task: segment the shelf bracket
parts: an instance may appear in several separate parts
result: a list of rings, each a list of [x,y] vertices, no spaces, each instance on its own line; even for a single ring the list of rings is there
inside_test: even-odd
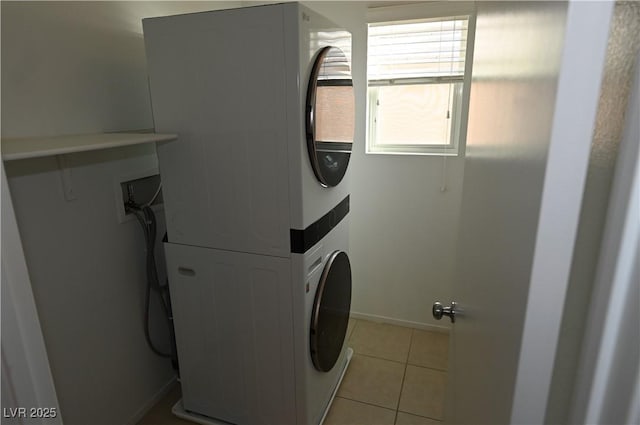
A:
[[[72,201],[77,199],[73,186],[72,172],[67,163],[66,155],[56,155],[59,170],[60,170],[61,179],[64,197],[66,201]]]

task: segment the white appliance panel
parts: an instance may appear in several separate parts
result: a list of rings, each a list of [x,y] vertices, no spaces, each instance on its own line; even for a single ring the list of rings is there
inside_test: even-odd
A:
[[[166,243],[165,246],[183,391],[183,404],[186,410],[238,424],[258,424],[295,423],[295,398],[293,364],[293,334],[289,260],[278,258]]]
[[[156,131],[170,128],[180,136],[176,142],[158,145],[158,154],[163,181],[168,233],[171,242],[288,257],[289,247],[289,208],[285,97],[285,76],[281,69],[284,59],[282,11],[278,8],[249,8],[220,12],[208,12],[144,20],[144,28]]]

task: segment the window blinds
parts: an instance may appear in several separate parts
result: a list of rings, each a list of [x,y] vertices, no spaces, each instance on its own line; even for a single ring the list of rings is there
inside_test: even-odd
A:
[[[326,47],[337,47],[343,52],[346,57],[347,62],[345,62],[345,57],[341,55],[333,49],[327,53],[322,70],[318,78],[321,80],[343,79],[346,74],[351,80],[351,72],[350,67],[352,46],[351,45],[351,33],[344,31],[333,31],[321,32],[311,34],[310,51],[310,55],[313,59],[320,49]]]
[[[369,25],[368,46],[368,81],[422,78],[429,77],[447,77],[461,80],[464,75],[468,21],[468,16],[455,16],[416,22],[373,24]]]

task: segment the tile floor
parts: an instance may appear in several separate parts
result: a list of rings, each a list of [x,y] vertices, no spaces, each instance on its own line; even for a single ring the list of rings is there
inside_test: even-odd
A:
[[[437,424],[443,419],[445,386],[447,377],[448,355],[448,334],[431,332],[385,324],[352,319],[349,333],[348,344],[354,351],[353,358],[324,424],[329,425],[363,424],[390,425]]]
[[[354,349],[354,356],[323,425],[410,425],[439,424],[443,418],[445,386],[447,377],[448,349],[448,335],[391,325],[351,319],[348,331],[348,345]],[[194,424],[172,416],[170,409],[180,396],[180,390],[177,386],[140,420],[139,425],[190,425]]]

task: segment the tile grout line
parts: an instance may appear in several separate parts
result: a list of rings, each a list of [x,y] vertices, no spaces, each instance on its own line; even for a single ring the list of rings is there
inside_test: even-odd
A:
[[[375,359],[380,360],[387,361],[403,365],[407,365],[407,362],[404,362],[376,356],[368,354],[364,354],[359,352],[356,352],[354,348],[354,355],[358,354],[357,355]]]
[[[388,407],[382,406],[376,404],[355,399],[343,396],[336,396],[336,398],[339,398],[357,403],[363,404],[368,406],[375,407],[395,412],[394,424],[397,420],[397,416],[399,413],[403,413],[418,417],[424,418],[440,422],[440,423],[444,422],[442,420],[437,418],[414,414],[416,413],[406,412],[399,409],[395,410]]]
[[[410,365],[416,367],[422,368],[445,373],[448,373],[448,369],[443,369],[426,366],[421,365],[413,363],[406,362],[402,362],[397,360],[390,359],[369,354],[365,354],[360,352],[356,352],[354,348],[354,355],[357,355],[375,359],[387,361],[405,365]]]
[[[382,406],[369,402],[367,402],[343,396],[337,396],[337,394],[335,398],[340,398],[351,401],[363,404],[374,407],[380,408],[391,411],[397,412],[398,411],[388,407]]]
[[[410,339],[409,348],[407,352],[405,363],[405,364],[409,364],[409,359],[413,342],[415,331],[416,330],[412,329]]]
[[[400,401],[402,396],[404,384],[405,379],[407,370],[407,365],[405,362],[405,366],[403,376],[401,382],[400,392],[398,398],[398,400],[396,406],[396,411],[394,423],[395,425],[395,420],[396,422],[400,405]]]
[[[448,371],[447,369],[443,369],[426,366],[421,365],[412,363],[407,363],[407,364],[412,366],[421,368],[428,369],[441,372],[448,373]]]
[[[397,422],[398,414],[400,406],[400,402],[402,397],[404,387],[404,383],[406,376],[407,371],[408,361],[410,354],[413,341],[414,331],[413,329],[411,332],[409,347],[406,356],[406,360],[404,364],[404,371],[403,376],[401,382],[400,391],[397,402],[395,415],[394,424]]]
[[[432,417],[420,415],[414,413],[398,410],[397,414],[398,413],[403,413],[414,416],[428,419],[442,423],[444,423],[444,421],[445,420]]]
[[[339,396],[339,397],[353,402],[384,409],[394,412],[394,425],[397,421],[400,413],[407,414],[432,420],[442,423],[441,419],[420,415],[413,413],[400,410],[400,403],[404,390],[404,385],[406,378],[409,364],[414,367],[438,372],[448,374],[448,369],[443,369],[415,364],[410,361],[410,356],[413,345],[413,341],[416,336],[416,332],[420,332],[420,329],[404,327],[411,330],[409,346],[403,361],[381,357],[377,355],[370,354],[358,353],[354,350],[354,354],[373,359],[396,363],[404,366],[399,395],[397,399],[395,409],[384,406],[347,397]],[[358,319],[353,319],[354,323],[353,328],[349,337],[348,342],[353,342],[360,321],[367,322],[366,320]]]
[[[430,369],[437,371],[448,373],[448,369],[443,369],[434,367],[426,366],[410,362],[410,358],[407,358],[407,364],[410,365],[423,368]],[[410,350],[413,343],[413,338],[415,334],[416,331],[420,331],[425,332],[419,329],[413,328],[412,329],[412,334],[410,344]],[[410,352],[409,350],[409,355],[407,356],[410,356]],[[447,358],[448,360],[448,355]]]

